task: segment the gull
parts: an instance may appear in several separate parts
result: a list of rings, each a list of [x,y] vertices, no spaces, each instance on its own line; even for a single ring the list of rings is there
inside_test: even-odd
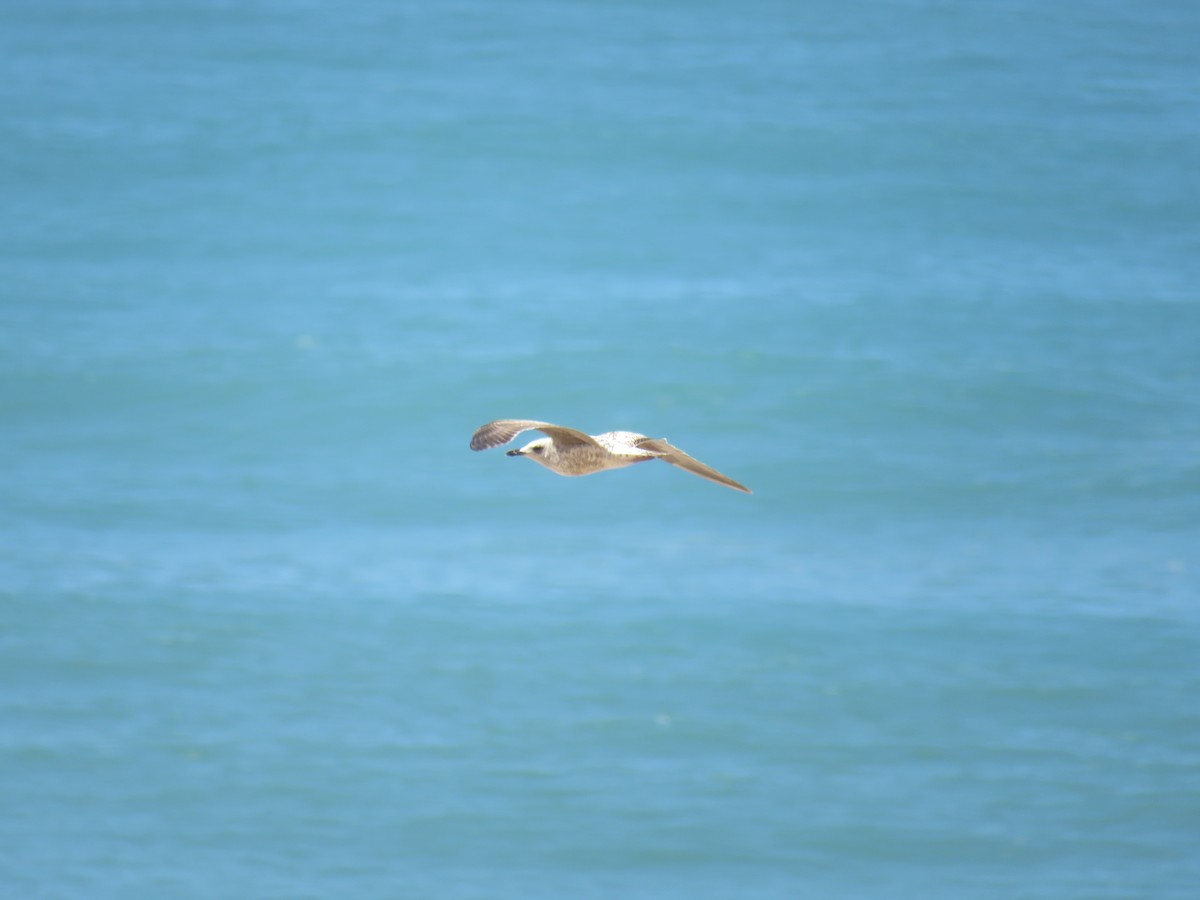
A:
[[[533,441],[518,449],[508,451],[506,455],[529,458],[558,474],[566,476],[581,476],[652,460],[659,459],[713,482],[747,493],[752,493],[745,486],[700,462],[666,441],[630,431],[615,431],[592,435],[567,427],[539,421],[503,419],[487,423],[476,430],[470,444],[472,450],[479,451],[505,445],[525,431],[538,430],[548,436]]]

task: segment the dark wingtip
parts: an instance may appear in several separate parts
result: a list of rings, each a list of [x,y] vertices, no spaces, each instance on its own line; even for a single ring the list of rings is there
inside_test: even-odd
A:
[[[470,441],[470,449],[474,451],[480,451],[488,449],[496,444],[487,440],[486,434],[492,422],[477,428]]]

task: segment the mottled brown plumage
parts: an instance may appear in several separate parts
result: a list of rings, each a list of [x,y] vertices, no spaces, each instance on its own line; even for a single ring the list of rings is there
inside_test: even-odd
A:
[[[593,436],[571,428],[534,420],[496,420],[479,427],[471,439],[471,449],[478,451],[505,445],[524,431],[537,430],[547,435],[519,449],[508,451],[507,455],[528,457],[560,475],[580,476],[648,461],[659,459],[713,482],[747,493],[752,492],[743,485],[702,463],[666,441],[627,431],[608,432]]]

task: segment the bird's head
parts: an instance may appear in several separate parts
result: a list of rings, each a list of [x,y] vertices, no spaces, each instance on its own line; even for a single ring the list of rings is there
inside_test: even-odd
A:
[[[530,458],[544,465],[549,465],[549,461],[556,455],[553,440],[548,437],[544,437],[533,441],[518,449],[508,451],[506,455],[515,457],[520,456]]]

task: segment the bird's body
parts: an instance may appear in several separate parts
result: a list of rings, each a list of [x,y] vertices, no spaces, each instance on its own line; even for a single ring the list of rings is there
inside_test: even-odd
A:
[[[592,435],[570,428],[533,420],[497,420],[480,427],[473,436],[470,448],[477,451],[507,444],[525,430],[539,430],[548,436],[531,442],[520,449],[508,451],[507,455],[528,457],[558,474],[566,476],[580,476],[659,459],[714,482],[750,494],[748,488],[693,458],[664,440],[629,431],[616,431]]]

